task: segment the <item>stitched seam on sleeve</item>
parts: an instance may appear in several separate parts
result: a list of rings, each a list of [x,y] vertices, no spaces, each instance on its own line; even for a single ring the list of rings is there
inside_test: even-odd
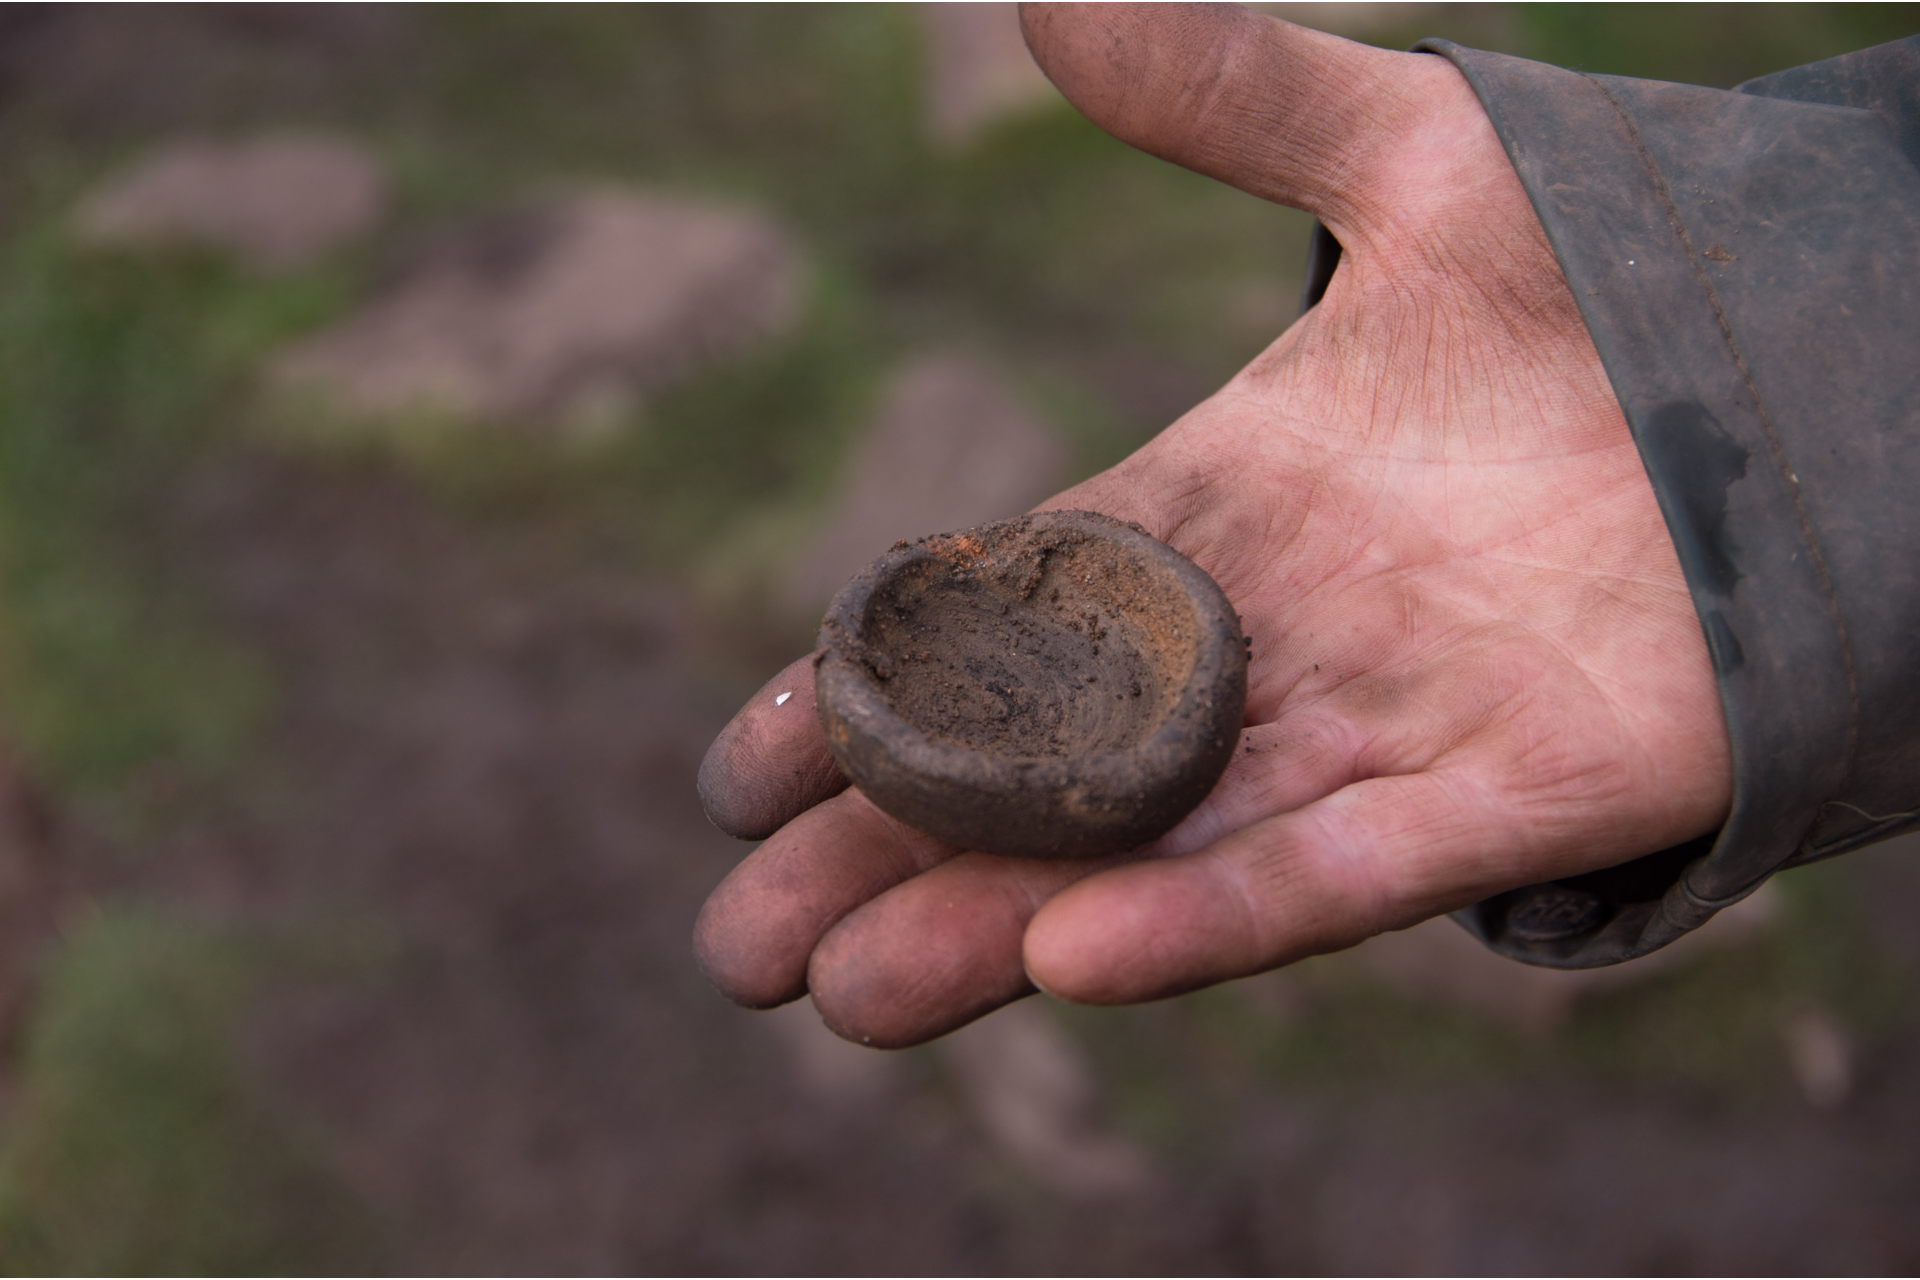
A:
[[[1766,408],[1734,336],[1720,300],[1693,247],[1668,186],[1645,145],[1637,125],[1611,90],[1594,75],[1582,73],[1604,96],[1620,118],[1658,194],[1672,232],[1684,248],[1699,283],[1710,302],[1730,354],[1747,389],[1766,436],[1776,470],[1788,486],[1810,560],[1818,576],[1838,636],[1850,703],[1845,768],[1840,777],[1850,775],[1857,747],[1859,712],[1859,697],[1849,639],[1819,541],[1800,498],[1799,488],[1787,463]]]

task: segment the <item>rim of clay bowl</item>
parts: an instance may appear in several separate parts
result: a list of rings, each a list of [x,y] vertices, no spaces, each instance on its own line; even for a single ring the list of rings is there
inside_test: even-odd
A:
[[[1138,847],[1171,829],[1209,793],[1233,755],[1242,725],[1247,685],[1246,645],[1237,614],[1218,584],[1197,565],[1141,528],[1094,512],[1057,509],[897,545],[841,588],[823,620],[816,666],[816,704],[831,753],[851,779],[880,809],[926,833],[972,850],[1035,857],[1095,856]],[[1192,663],[1148,734],[1125,749],[1066,755],[1024,756],[983,751],[927,732],[894,710],[876,670],[890,661],[865,640],[872,597],[918,566],[940,563],[975,568],[991,564],[967,549],[1009,538],[1055,539],[1044,551],[1100,539],[1129,556],[1172,599],[1184,603],[1184,624],[1193,627]]]

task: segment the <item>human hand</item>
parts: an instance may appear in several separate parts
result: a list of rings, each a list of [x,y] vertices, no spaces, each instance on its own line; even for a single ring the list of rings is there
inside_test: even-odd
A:
[[[734,719],[702,766],[701,792],[723,828],[766,840],[711,896],[696,932],[700,965],[731,999],[762,1008],[810,994],[826,1023],[848,1038],[893,1047],[932,1038],[1040,987],[1064,999],[1103,1004],[1155,999],[1339,949],[1512,888],[1607,867],[1710,831],[1726,817],[1733,784],[1727,735],[1701,630],[1641,461],[1565,282],[1512,167],[1466,81],[1441,57],[1380,51],[1236,9],[1032,5],[1023,14],[1030,46],[1048,75],[1092,120],[1129,143],[1265,198],[1316,213],[1345,247],[1326,297],[1230,383],[1123,463],[1046,503],[1134,520],[1209,570],[1241,612],[1253,649],[1243,745],[1212,795],[1168,836],[1125,857],[1075,862],[1001,859],[944,845],[887,818],[837,774],[813,712],[810,659],[784,670]]]

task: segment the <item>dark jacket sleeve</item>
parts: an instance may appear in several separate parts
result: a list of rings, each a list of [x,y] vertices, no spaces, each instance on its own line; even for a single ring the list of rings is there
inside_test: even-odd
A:
[[[1719,833],[1610,870],[1502,894],[1456,916],[1497,951],[1541,965],[1584,968],[1631,958],[1665,945],[1755,889],[1771,874],[1920,827],[1920,36],[1751,81],[1732,91],[1580,73],[1431,40],[1418,47],[1451,59],[1479,95],[1543,224],[1621,403],[1671,533],[1707,640],[1731,740],[1735,780],[1732,813]],[[1317,233],[1317,248],[1323,277],[1338,250]]]

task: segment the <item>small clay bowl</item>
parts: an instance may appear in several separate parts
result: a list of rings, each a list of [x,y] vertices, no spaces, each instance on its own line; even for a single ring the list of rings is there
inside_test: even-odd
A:
[[[822,624],[816,670],[816,706],[832,754],[846,774],[880,809],[920,830],[972,850],[1033,857],[1085,857],[1130,850],[1169,831],[1209,793],[1231,758],[1242,723],[1247,688],[1245,643],[1235,611],[1211,576],[1139,527],[1086,511],[1051,511],[897,545],[838,592]]]

